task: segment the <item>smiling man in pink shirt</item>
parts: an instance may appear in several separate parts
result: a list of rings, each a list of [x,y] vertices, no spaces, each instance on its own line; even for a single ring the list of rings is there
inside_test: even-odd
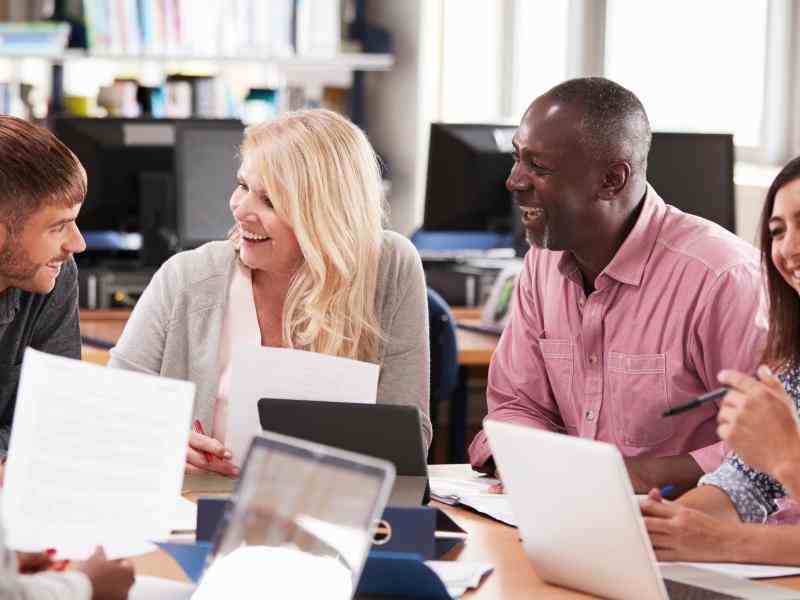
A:
[[[514,296],[510,321],[499,342],[490,367],[487,393],[488,419],[506,421],[612,443],[624,454],[634,488],[641,493],[670,483],[680,491],[693,487],[700,475],[719,466],[725,452],[716,435],[717,405],[710,403],[676,417],[662,418],[661,412],[719,386],[716,374],[725,367],[749,373],[755,369],[766,332],[761,312],[761,279],[756,249],[719,226],[668,206],[646,182],[646,161],[652,134],[644,108],[634,94],[608,79],[590,78],[566,81],[535,100],[527,110],[513,139],[515,162],[506,184],[521,209],[530,249]],[[494,467],[486,437],[481,431],[469,446],[472,466],[490,472]]]

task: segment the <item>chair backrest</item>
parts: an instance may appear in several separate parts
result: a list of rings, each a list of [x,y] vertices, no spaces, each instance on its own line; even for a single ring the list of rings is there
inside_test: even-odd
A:
[[[433,413],[435,403],[450,396],[458,382],[458,355],[455,320],[448,304],[437,292],[428,287],[427,292],[429,319],[429,331],[431,366],[431,409]]]

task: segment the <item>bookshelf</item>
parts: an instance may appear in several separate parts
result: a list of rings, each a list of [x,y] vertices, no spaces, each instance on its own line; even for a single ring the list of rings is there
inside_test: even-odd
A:
[[[350,71],[389,71],[394,65],[394,57],[390,54],[369,54],[362,52],[344,52],[331,57],[247,55],[223,56],[196,55],[175,53],[169,54],[158,54],[144,53],[138,54],[103,52],[75,49],[57,52],[18,52],[0,49],[0,59],[15,59],[38,58],[57,63],[90,59],[97,59],[124,62],[152,62],[165,64],[190,62],[245,64],[256,63],[273,65],[279,67],[322,69],[336,69]]]
[[[85,58],[92,58],[123,61],[150,61],[162,63],[177,63],[191,61],[197,61],[217,63],[265,63],[280,67],[327,69],[336,69],[354,71],[386,71],[391,69],[394,64],[394,56],[387,54],[343,53],[330,57],[291,56],[287,57],[255,56],[219,56],[197,55],[167,54],[124,54],[93,52],[83,53],[70,51],[64,55],[63,60],[69,60]]]
[[[214,55],[166,54],[141,53],[137,54],[88,51],[72,49],[61,52],[17,52],[0,49],[0,59],[43,59],[59,63],[92,59],[97,59],[121,62],[152,62],[162,64],[196,62],[215,64],[268,64],[281,68],[330,69],[348,71],[389,71],[394,65],[394,58],[391,54],[343,53],[331,57],[246,55],[219,56]]]

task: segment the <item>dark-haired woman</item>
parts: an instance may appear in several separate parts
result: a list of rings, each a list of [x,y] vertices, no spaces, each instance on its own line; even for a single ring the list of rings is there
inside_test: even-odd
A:
[[[730,388],[718,415],[718,434],[735,451],[718,470],[702,478],[699,487],[674,502],[664,501],[655,489],[641,505],[647,528],[659,560],[677,560],[800,564],[800,526],[774,527],[775,523],[800,524],[800,505],[793,498],[800,498],[800,429],[797,424],[800,407],[800,156],[785,166],[770,187],[762,213],[760,232],[762,259],[766,276],[769,305],[769,330],[761,366],[755,376],[729,371],[720,372],[719,381]]]

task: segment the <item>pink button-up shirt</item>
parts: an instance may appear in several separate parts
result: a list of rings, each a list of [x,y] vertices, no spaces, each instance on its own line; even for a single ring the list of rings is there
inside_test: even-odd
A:
[[[616,255],[595,281],[595,291],[586,297],[577,265],[571,253],[531,249],[525,259],[525,265],[515,292],[510,320],[499,342],[490,366],[487,394],[488,419],[512,422],[612,443],[626,456],[669,456],[690,453],[705,472],[715,469],[726,453],[716,434],[717,405],[709,403],[675,417],[661,418],[661,412],[719,386],[716,374],[725,367],[752,373],[763,349],[766,327],[758,254],[751,245],[712,223],[667,206],[649,185],[640,216]],[[473,466],[482,466],[492,454],[483,431],[478,434],[468,450]]]

